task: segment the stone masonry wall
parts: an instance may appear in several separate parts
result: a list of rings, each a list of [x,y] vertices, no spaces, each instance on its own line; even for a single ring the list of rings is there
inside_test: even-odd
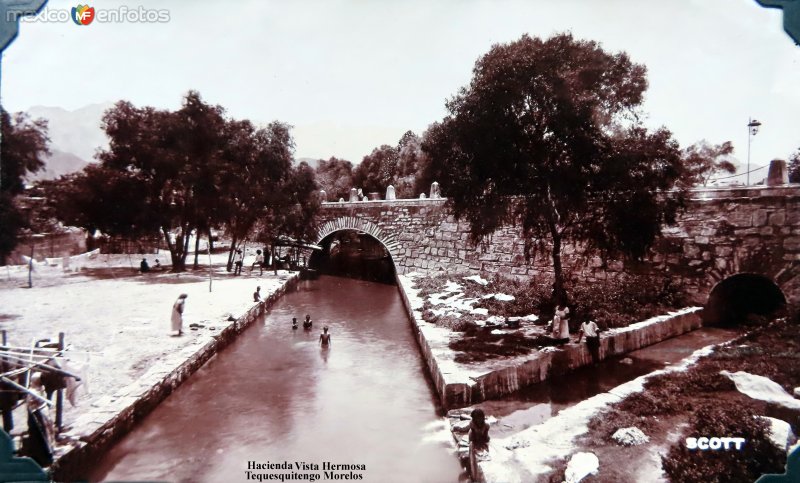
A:
[[[594,281],[626,272],[649,272],[666,273],[689,292],[696,303],[704,303],[714,285],[728,276],[743,272],[760,273],[776,281],[791,302],[800,304],[800,185],[768,188],[706,189],[693,191],[688,208],[675,226],[666,227],[647,259],[642,262],[625,262],[618,260],[604,260],[579,246],[567,245],[562,250],[565,270],[590,281]],[[527,262],[524,255],[524,244],[517,227],[504,227],[476,247],[470,243],[467,222],[455,220],[446,205],[446,199],[407,200],[329,203],[323,204],[319,241],[341,229],[355,229],[372,235],[388,248],[399,274],[414,272],[495,272],[518,277],[529,277],[552,272],[549,255],[540,255]]]

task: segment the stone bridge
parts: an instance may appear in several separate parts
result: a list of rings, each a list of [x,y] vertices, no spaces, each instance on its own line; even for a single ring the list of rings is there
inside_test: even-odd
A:
[[[686,289],[696,303],[704,304],[715,286],[737,274],[754,274],[767,278],[780,288],[788,302],[800,304],[800,185],[776,187],[763,187],[700,189],[692,191],[688,208],[681,216],[675,226],[666,227],[644,262],[605,260],[577,246],[565,246],[562,253],[566,270],[591,282],[625,272],[650,272],[665,273]],[[417,272],[496,272],[522,278],[553,271],[549,256],[540,256],[527,262],[524,255],[524,243],[516,227],[504,227],[476,247],[468,242],[468,223],[454,219],[443,198],[405,200],[323,203],[318,238],[319,243],[338,231],[353,230],[371,235],[386,247],[398,273]],[[749,289],[740,287],[740,293],[747,294]]]

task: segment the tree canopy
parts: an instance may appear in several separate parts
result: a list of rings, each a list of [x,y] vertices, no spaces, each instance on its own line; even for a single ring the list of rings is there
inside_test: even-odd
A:
[[[68,222],[91,230],[98,229],[108,234],[131,237],[160,233],[171,253],[173,270],[184,270],[191,234],[209,233],[212,227],[223,227],[232,239],[231,252],[252,233],[257,222],[289,209],[298,198],[286,195],[287,188],[294,181],[291,166],[294,145],[288,125],[276,121],[261,129],[248,121],[228,118],[223,107],[205,103],[197,92],[189,91],[178,111],[159,110],[151,107],[136,107],[125,101],[119,102],[103,116],[103,126],[109,138],[109,149],[98,154],[99,164],[89,166],[83,172],[57,181],[54,198],[61,200],[60,217]]]
[[[393,183],[396,175],[398,163],[398,151],[396,147],[388,145],[382,145],[363,158],[362,162],[356,167],[353,176],[353,180],[356,186],[361,188],[365,194],[372,192],[378,192],[383,196],[388,186]]]
[[[352,162],[345,160],[332,157],[328,160],[320,160],[315,172],[316,181],[319,185],[320,189],[325,190],[329,201],[334,201],[342,198],[348,201],[350,189],[354,187],[353,178],[353,167]]]
[[[563,304],[567,298],[560,252],[563,241],[583,242],[605,252],[643,256],[663,223],[673,221],[681,197],[659,196],[659,192],[672,188],[683,171],[679,147],[665,128],[650,133],[639,123],[639,108],[647,86],[645,66],[633,63],[625,53],[608,54],[595,42],[575,39],[569,34],[560,34],[545,40],[524,35],[515,42],[496,45],[474,65],[472,81],[445,104],[450,114],[430,128],[421,147],[430,159],[424,178],[439,180],[457,217],[469,221],[474,242],[507,224],[519,224],[524,234],[528,254],[549,246],[555,275],[552,295]]]
[[[2,138],[0,145],[0,228],[0,263],[5,263],[5,258],[17,245],[20,231],[26,228],[28,219],[15,202],[15,197],[24,191],[26,176],[44,168],[44,159],[49,154],[48,145],[47,122],[41,119],[33,120],[21,112],[13,115],[0,108],[0,127]]]
[[[396,146],[384,145],[374,149],[369,155],[365,156],[360,164],[355,168],[352,178],[354,187],[361,187],[365,193],[378,192],[383,197],[389,185],[394,186],[397,198],[414,198],[417,194],[428,190],[430,182],[425,187],[421,180],[421,175],[428,160],[422,149],[422,140],[412,131],[407,131],[401,138]]]
[[[728,141],[718,145],[713,145],[704,140],[690,146],[683,151],[684,163],[686,170],[686,175],[681,182],[690,186],[701,185],[706,186],[711,179],[716,175],[720,173],[734,174],[736,171],[736,167],[731,160],[731,155],[734,149],[732,143]]]

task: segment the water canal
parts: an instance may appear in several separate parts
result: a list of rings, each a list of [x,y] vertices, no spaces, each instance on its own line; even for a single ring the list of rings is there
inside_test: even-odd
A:
[[[396,286],[344,278],[324,276],[314,282],[301,282],[297,290],[281,298],[260,323],[255,324],[187,381],[105,456],[88,477],[92,480],[156,480],[201,482],[246,481],[247,462],[305,462],[322,466],[323,462],[366,465],[362,481],[457,482],[461,472],[444,419],[440,414]],[[303,318],[308,312],[315,322],[313,331],[291,330],[291,317]],[[322,324],[328,325],[332,333],[332,348],[322,350],[317,342]]]
[[[322,468],[323,463],[365,465],[362,481],[454,483],[465,478],[455,456],[451,436],[428,380],[397,286],[339,277],[323,276],[318,281],[304,282],[276,303],[268,314],[194,375],[111,450],[87,476],[90,481],[113,480],[151,480],[190,482],[247,481],[248,461],[315,464]],[[500,421],[491,429],[494,438],[504,437],[551,418],[563,409],[634,378],[680,360],[698,348],[734,338],[736,331],[704,328],[628,354],[630,365],[615,359],[527,388],[500,401],[486,401],[480,405]],[[316,322],[312,331],[291,330],[291,317],[301,319],[309,313]],[[323,323],[332,331],[332,348],[321,349],[317,340]]]

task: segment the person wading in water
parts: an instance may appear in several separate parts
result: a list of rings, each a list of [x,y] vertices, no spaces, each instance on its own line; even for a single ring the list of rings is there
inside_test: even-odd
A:
[[[326,325],[323,329],[323,333],[320,336],[320,345],[323,347],[327,347],[332,344],[331,343],[331,336],[328,332],[328,328]]]

